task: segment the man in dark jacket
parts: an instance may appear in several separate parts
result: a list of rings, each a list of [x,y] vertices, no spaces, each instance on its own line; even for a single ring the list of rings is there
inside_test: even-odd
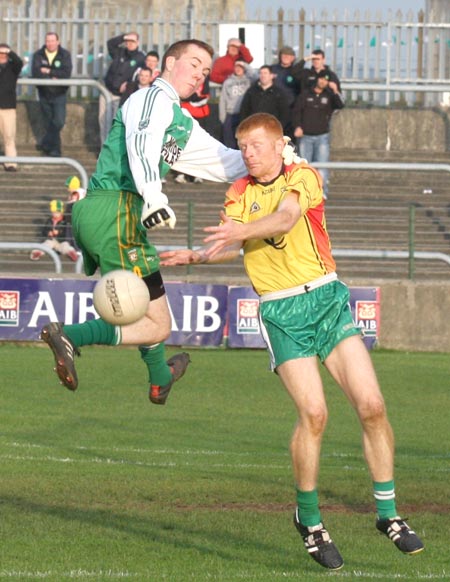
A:
[[[23,66],[23,62],[17,54],[5,43],[0,43],[0,133],[4,144],[5,156],[12,157],[17,156],[15,141],[16,135],[16,90],[17,80]],[[18,165],[7,161],[4,165],[5,171],[16,171]]]
[[[302,91],[295,101],[292,112],[292,125],[297,143],[300,156],[310,162],[328,162],[330,155],[330,141],[329,136],[331,119],[334,112],[344,107],[344,102],[338,90],[337,84],[329,79],[329,74],[325,68],[318,73],[315,86]],[[328,169],[324,168],[319,170],[323,180],[323,197],[327,200],[328,192]]]
[[[110,128],[110,125],[116,113],[120,103],[122,94],[124,93],[128,82],[132,81],[135,71],[140,67],[145,66],[145,54],[139,50],[139,36],[135,31],[130,33],[122,34],[108,40],[107,44],[108,52],[112,60],[105,77],[104,81],[106,87],[110,93],[111,99],[111,106],[107,116],[105,97],[101,95],[99,101],[99,116],[100,136],[103,144]]]
[[[303,58],[297,63],[293,65],[291,72],[294,78],[300,84],[300,92],[315,86],[320,72],[325,71],[330,82],[336,84],[337,92],[341,93],[340,81],[337,75],[325,62],[325,53],[320,49],[314,49],[311,54]],[[306,67],[306,63],[311,61],[311,68]]]
[[[274,115],[281,123],[285,131],[290,121],[290,111],[288,99],[286,92],[282,89],[274,84],[274,76],[269,65],[262,65],[259,70],[259,79],[256,83],[252,84],[245,94],[242,101],[240,111],[240,121],[255,113],[268,113]]]
[[[65,124],[66,114],[66,97],[68,86],[56,86],[46,85],[37,87],[44,126],[45,134],[38,147],[49,156],[56,157],[61,157],[61,144],[60,133]],[[47,32],[45,39],[45,43],[39,50],[34,53],[32,61],[32,74],[33,78],[50,79],[70,79],[72,71],[72,61],[70,52],[61,47],[58,35],[54,32]]]

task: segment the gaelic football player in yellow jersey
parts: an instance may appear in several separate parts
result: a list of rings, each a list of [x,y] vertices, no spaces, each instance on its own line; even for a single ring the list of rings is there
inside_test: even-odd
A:
[[[364,453],[372,479],[377,515],[376,528],[390,538],[400,551],[413,555],[423,549],[423,543],[396,511],[394,480],[394,439],[383,399],[369,354],[352,319],[347,285],[338,280],[326,226],[321,179],[316,170],[305,163],[284,165],[281,153],[284,145],[281,125],[272,115],[260,113],[246,118],[238,127],[236,136],[249,175],[236,181],[227,192],[220,225],[207,227],[206,247],[198,250],[184,250],[161,253],[162,264],[168,266],[192,263],[221,262],[235,258],[243,247],[246,271],[260,299],[260,319],[263,336],[267,343],[272,369],[276,371],[295,404],[298,416],[290,447],[297,492],[297,506],[293,520],[311,557],[325,568],[338,569],[343,566],[343,560],[322,521],[317,490],[321,443],[327,420],[327,406],[318,364],[320,359],[353,406],[361,422]]]

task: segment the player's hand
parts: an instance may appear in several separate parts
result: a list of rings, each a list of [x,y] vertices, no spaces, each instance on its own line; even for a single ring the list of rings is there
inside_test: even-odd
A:
[[[172,229],[176,226],[176,217],[174,212],[168,204],[168,197],[162,193],[158,196],[144,197],[144,204],[141,216],[141,221],[144,227],[148,229],[157,228],[161,228],[167,226]]]
[[[287,135],[283,137],[285,145],[282,152],[283,161],[285,165],[290,165],[294,163],[297,164],[301,163],[304,160],[298,156],[295,150],[295,147],[291,140]]]
[[[203,240],[208,246],[205,250],[204,254],[207,259],[210,259],[214,257],[223,250],[238,243],[241,244],[245,237],[243,235],[243,225],[238,223],[230,218],[222,210],[220,213],[221,225],[206,227],[202,230],[210,234]]]
[[[160,263],[163,266],[172,266],[193,264],[201,262],[201,257],[200,253],[190,249],[179,249],[181,250],[169,251],[160,252],[159,256],[161,260]]]

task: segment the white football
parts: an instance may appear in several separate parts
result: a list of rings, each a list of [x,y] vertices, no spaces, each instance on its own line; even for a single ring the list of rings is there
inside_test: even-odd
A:
[[[114,325],[124,325],[133,323],[142,318],[147,310],[150,299],[149,291],[144,281],[131,271],[123,270],[115,270],[103,275],[96,285],[93,292],[93,300],[95,309],[102,319]]]

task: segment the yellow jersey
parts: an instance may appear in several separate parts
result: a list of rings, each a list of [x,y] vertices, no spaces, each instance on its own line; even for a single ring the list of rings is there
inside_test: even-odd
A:
[[[249,175],[234,182],[226,194],[225,207],[226,215],[237,222],[248,223],[275,212],[287,193],[297,193],[301,216],[289,233],[272,239],[245,241],[243,247],[245,268],[254,288],[258,295],[262,295],[291,288],[308,283],[335,271],[335,263],[331,253],[331,246],[326,226],[321,175],[309,165],[302,163],[283,167],[283,172],[269,184],[259,183]]]

